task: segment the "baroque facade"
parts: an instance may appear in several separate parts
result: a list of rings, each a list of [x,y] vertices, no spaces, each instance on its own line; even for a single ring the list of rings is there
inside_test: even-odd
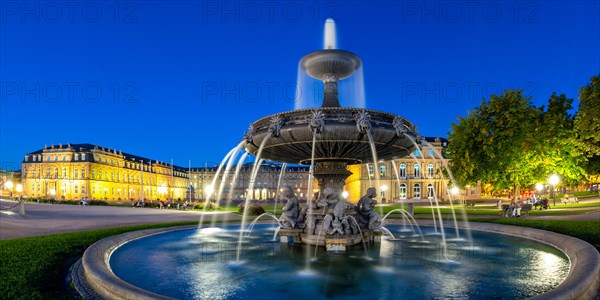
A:
[[[216,200],[220,194],[221,202],[228,199],[239,200],[248,198],[260,200],[273,200],[283,187],[291,187],[300,200],[306,200],[308,195],[318,192],[316,179],[309,181],[309,167],[302,165],[290,165],[268,162],[261,163],[251,192],[249,191],[251,174],[254,163],[247,163],[240,166],[233,165],[228,169],[224,165],[217,176],[218,166],[185,168],[91,144],[68,144],[48,147],[26,154],[22,164],[22,177],[23,195],[27,197],[73,200],[83,199],[119,201],[189,200],[193,201]],[[421,152],[417,151],[410,156],[392,161],[384,161],[374,164],[351,165],[347,168],[352,174],[346,180],[345,190],[350,202],[355,202],[372,186],[377,188],[379,200],[383,202],[396,202],[400,200],[438,199],[443,200],[450,198],[448,185],[450,181],[444,171],[448,162],[444,155],[448,140],[437,138],[427,138],[428,145]],[[481,197],[479,187],[468,187],[458,195],[452,195],[459,199],[477,199]],[[237,171],[239,175],[236,180],[232,180]]]
[[[53,145],[27,154],[22,163],[22,174],[23,194],[28,197],[73,200],[84,199],[99,200],[122,201],[143,200],[147,201],[158,200],[170,200],[185,199],[188,183],[188,169],[176,166],[111,149],[90,144],[62,144],[57,146]]]

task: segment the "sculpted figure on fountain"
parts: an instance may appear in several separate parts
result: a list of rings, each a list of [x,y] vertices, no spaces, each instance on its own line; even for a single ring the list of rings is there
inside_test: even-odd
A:
[[[366,228],[374,230],[378,230],[382,227],[382,222],[380,216],[376,213],[374,206],[378,203],[374,199],[377,195],[376,189],[372,187],[369,187],[365,195],[361,197],[356,206],[358,218],[358,222],[362,228]]]
[[[283,212],[279,220],[279,222],[282,228],[294,228],[298,222],[299,214],[299,206],[298,199],[295,195],[291,187],[284,187],[282,195],[287,201],[285,207],[283,208]]]

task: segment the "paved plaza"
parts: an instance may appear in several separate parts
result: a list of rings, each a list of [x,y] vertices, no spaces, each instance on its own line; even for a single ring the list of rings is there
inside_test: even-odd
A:
[[[4,210],[0,215],[0,239],[14,238],[52,234],[121,226],[184,221],[199,221],[202,215],[205,214],[204,220],[211,220],[214,214],[220,220],[239,220],[240,216],[226,212],[212,213],[208,212],[182,211],[171,209],[141,208],[110,206],[85,206],[26,203],[25,208],[26,214],[22,216],[18,215],[15,209],[8,213]],[[14,206],[17,202],[9,201],[0,201],[2,208]]]

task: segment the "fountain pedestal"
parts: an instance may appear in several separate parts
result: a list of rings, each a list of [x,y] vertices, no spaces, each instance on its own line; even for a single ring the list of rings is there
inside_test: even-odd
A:
[[[298,242],[302,239],[300,239],[300,234],[304,231],[301,229],[300,229],[281,228],[279,232],[280,240],[281,243],[285,243],[294,244],[297,240]]]
[[[319,188],[322,191],[326,189],[326,188],[330,188],[338,194],[341,195],[344,187],[346,178],[353,174],[347,170],[347,162],[328,161],[326,162],[320,162],[316,163],[316,168],[314,172],[314,175],[318,182]]]

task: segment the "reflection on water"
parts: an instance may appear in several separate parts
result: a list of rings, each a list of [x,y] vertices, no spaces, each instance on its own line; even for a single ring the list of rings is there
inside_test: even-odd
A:
[[[115,251],[111,257],[111,266],[115,274],[128,282],[150,291],[176,298],[215,299],[282,299],[287,298],[324,299],[364,299],[435,298],[456,299],[479,298],[526,298],[545,292],[557,286],[569,272],[569,261],[561,252],[545,245],[514,237],[473,232],[473,244],[459,239],[454,240],[448,231],[448,257],[442,256],[441,236],[427,234],[425,241],[400,234],[401,226],[388,226],[397,238],[369,245],[369,259],[365,258],[362,246],[353,248],[344,253],[328,253],[320,248],[308,271],[304,267],[304,253],[315,249],[302,245],[291,246],[272,241],[274,229],[272,225],[264,226],[258,225],[243,245],[240,264],[235,262],[239,228],[187,230],[155,235],[130,242]],[[424,233],[431,233],[433,229],[424,227]]]

